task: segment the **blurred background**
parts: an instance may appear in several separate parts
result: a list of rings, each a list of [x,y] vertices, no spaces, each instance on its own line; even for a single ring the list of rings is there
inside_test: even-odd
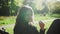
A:
[[[30,4],[30,5],[33,9],[34,10],[34,14],[35,18],[34,19],[36,23],[34,24],[37,28],[38,32],[40,28],[39,29],[38,21],[42,20],[46,25],[45,24],[45,28],[47,28],[47,30],[45,31],[47,31],[53,20],[57,18],[60,18],[60,0],[0,0],[0,28],[4,27],[5,28],[8,33],[9,31],[9,34],[13,34],[13,31],[14,25],[16,21],[16,17],[18,12],[18,9],[22,7],[23,5]]]

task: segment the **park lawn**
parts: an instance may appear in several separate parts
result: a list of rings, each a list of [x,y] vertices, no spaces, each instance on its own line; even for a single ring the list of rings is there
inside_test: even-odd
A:
[[[5,25],[11,24],[15,23],[16,19],[16,16],[7,16],[9,17],[5,16],[0,16],[0,26]],[[44,20],[51,18],[46,16],[35,15],[35,21]]]
[[[37,21],[41,21],[40,20],[44,21],[44,20],[48,22],[43,22],[45,23],[46,33],[49,27],[53,21],[53,19],[56,17],[52,17],[48,15],[44,16],[41,16],[37,14],[35,15],[35,19],[33,20]],[[0,26],[4,25],[15,24],[16,20],[16,16],[11,16],[9,17],[0,17]],[[15,27],[10,26],[12,27],[8,27],[7,26],[6,31],[10,33],[8,34],[13,34],[13,28]],[[39,25],[38,23],[33,25],[36,26],[39,33],[39,28],[40,30]],[[49,21],[47,21],[48,19]]]
[[[33,15],[35,16],[34,19],[36,21],[44,20],[51,19],[55,18],[56,17],[51,17],[51,16],[47,14],[46,16],[42,16],[38,14],[35,14],[37,15]]]
[[[48,20],[50,21],[45,22],[45,23],[46,33],[48,29],[52,22],[54,18],[52,19],[49,18],[51,17],[48,17],[44,16],[46,17],[42,16],[40,18],[38,14],[35,18],[37,18],[35,20],[37,21],[42,20],[46,20],[44,21]],[[8,32],[11,34],[13,34],[13,31],[14,27],[7,27],[6,30]],[[39,33],[39,30],[40,28],[38,23],[36,23],[34,25],[37,29]],[[43,17],[43,18],[42,19],[42,17]],[[38,18],[39,18],[39,19],[38,20]]]
[[[5,16],[0,16],[0,26],[11,24],[15,23],[16,17],[14,16],[7,16],[9,17]]]
[[[0,26],[10,24],[14,24],[16,21],[16,16],[0,16]],[[41,16],[38,14],[33,15],[35,16],[34,19],[34,21],[37,21],[50,19],[54,19],[56,17],[51,17],[50,15],[42,16]],[[57,16],[55,13],[54,16],[56,15],[57,18],[60,14]]]
[[[45,23],[46,33],[51,24],[53,20],[49,20],[51,21],[48,21]],[[7,26],[6,31],[10,33],[8,34],[13,34],[13,31],[14,27],[8,27]],[[38,23],[33,25],[37,28],[37,29],[39,33],[40,28]]]
[[[6,30],[6,32],[10,33],[8,34],[13,34],[13,29],[14,27],[12,25],[11,27],[7,27]]]

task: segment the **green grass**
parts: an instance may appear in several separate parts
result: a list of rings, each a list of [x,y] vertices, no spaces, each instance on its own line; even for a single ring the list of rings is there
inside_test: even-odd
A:
[[[47,20],[51,20],[46,22],[45,23],[46,33],[48,29],[53,21],[53,19],[56,17],[51,17],[50,15],[42,16],[41,17],[38,13],[37,15],[36,13],[35,18],[34,20],[37,21],[44,20],[42,21]],[[4,25],[13,24],[15,23],[16,17],[15,16],[12,16],[8,17],[0,17],[0,26]],[[10,33],[8,34],[13,34],[13,28],[15,27],[8,27],[7,26],[6,31]],[[40,28],[38,23],[33,25],[37,28],[38,32]]]
[[[51,17],[60,18],[60,14],[52,14]]]
[[[48,21],[45,23],[46,33],[51,24],[53,20],[49,21]],[[6,30],[8,32],[11,34],[13,34],[13,31],[14,27],[7,27]],[[38,32],[40,31],[40,28],[38,23],[33,25],[37,28]]]
[[[7,29],[6,27],[6,32],[10,33],[8,34],[13,34],[13,27],[8,27]]]
[[[16,17],[12,16],[6,17],[1,16],[0,19],[0,26],[4,25],[11,24],[15,23]]]
[[[52,17],[44,16],[35,15],[35,21],[44,20],[49,20],[51,21],[48,21],[45,23],[46,33],[53,20]],[[13,34],[13,27],[10,27],[5,30],[11,34]],[[37,28],[38,32],[40,31],[40,28],[38,23],[33,25]],[[50,20],[50,19],[51,19],[52,20]]]
[[[42,16],[38,14],[36,14],[34,20],[35,18],[35,21],[43,20],[52,19],[55,17],[51,17],[51,16],[47,14],[46,16]]]

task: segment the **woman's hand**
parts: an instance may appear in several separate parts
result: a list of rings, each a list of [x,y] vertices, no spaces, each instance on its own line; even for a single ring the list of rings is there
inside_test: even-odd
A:
[[[45,24],[41,21],[39,21],[39,25],[42,30],[44,30],[44,28]]]

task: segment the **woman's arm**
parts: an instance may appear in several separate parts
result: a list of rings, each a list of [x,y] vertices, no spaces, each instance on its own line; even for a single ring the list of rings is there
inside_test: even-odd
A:
[[[45,27],[44,29],[45,24],[41,21],[39,21],[40,30],[40,34],[45,34]]]

